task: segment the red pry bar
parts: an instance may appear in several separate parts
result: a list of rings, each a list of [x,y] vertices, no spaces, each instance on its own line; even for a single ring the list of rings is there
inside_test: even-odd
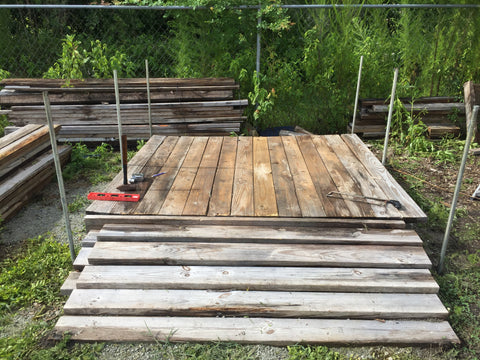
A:
[[[140,198],[140,194],[134,194],[114,193],[92,192],[90,192],[87,197],[90,200],[94,200],[115,201],[119,201],[138,202]]]

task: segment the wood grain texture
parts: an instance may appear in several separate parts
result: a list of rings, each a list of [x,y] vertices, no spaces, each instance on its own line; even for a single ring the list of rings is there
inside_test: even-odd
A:
[[[88,289],[152,289],[219,290],[286,291],[358,292],[386,293],[417,293],[434,294],[438,292],[439,287],[428,269],[383,269],[375,268],[289,267],[271,267],[267,269],[260,267],[230,266],[151,266],[119,265],[97,266],[90,265],[83,270],[77,281],[77,288]]]
[[[253,168],[254,172],[253,181],[254,205],[255,216],[278,216],[278,212],[273,181],[267,138],[261,137],[255,137],[253,140]]]
[[[405,219],[421,221],[426,221],[427,217],[425,213],[422,210],[411,198],[381,163],[369,150],[363,142],[359,139],[357,135],[342,135],[342,138],[345,142],[353,151],[368,171],[371,176],[379,185],[389,199],[399,200],[403,205],[400,211]]]
[[[147,225],[125,224],[106,224],[96,235],[97,241],[178,241],[227,242],[281,243],[302,244],[315,243],[334,244],[393,245],[414,245],[421,246],[423,242],[414,230],[396,229],[337,228],[331,229],[326,229],[311,227],[270,227],[252,225],[248,226],[188,225]]]
[[[73,289],[72,293],[64,306],[64,315],[105,315],[136,316],[257,316],[271,317],[359,319],[368,318],[394,319],[398,318],[421,319],[436,318],[445,319],[448,313],[436,294],[396,294],[300,292],[256,291],[169,290],[113,289]]]
[[[278,215],[281,217],[301,217],[301,212],[295,190],[295,186],[283,145],[283,143],[279,137],[270,137],[268,140],[268,144],[271,160],[272,175],[275,189],[275,193],[277,204]]]
[[[252,138],[248,137],[239,137],[238,141],[236,162],[231,207],[231,215],[236,216],[254,216],[253,182],[253,163]]]
[[[191,243],[169,242],[156,243],[148,242],[97,242],[88,256],[89,263],[93,265],[117,265],[121,264],[142,265],[225,265],[250,266],[328,266],[351,267],[408,268],[430,268],[431,263],[422,247],[413,246],[327,245],[293,244],[254,244],[256,245],[233,243]]]
[[[287,137],[282,137],[282,140],[292,176],[298,201],[303,217],[322,217],[326,216],[321,200],[317,193],[306,164],[304,157],[299,148],[295,137],[285,136]]]
[[[351,218],[310,218],[292,217],[286,218],[266,217],[238,217],[234,216],[224,217],[206,216],[202,217],[194,216],[171,216],[151,215],[147,216],[141,215],[96,214],[88,212],[84,219],[87,231],[94,230],[99,230],[106,224],[118,224],[124,223],[180,225],[178,226],[199,224],[212,225],[239,225],[246,226],[253,225],[266,226],[295,227],[315,227],[326,228],[330,227],[337,228],[363,227],[381,229],[402,229],[406,227],[406,223],[402,220]]]
[[[71,340],[78,341],[146,341],[193,342],[226,341],[247,344],[256,344],[260,343],[280,346],[290,344],[306,343],[313,344],[403,344],[407,345],[436,343],[440,344],[459,343],[459,340],[447,322],[413,321],[404,321],[394,320],[390,321],[362,320],[283,319],[247,318],[202,318],[186,317],[182,318],[156,317],[116,317],[62,316],[54,328],[60,335],[68,331],[72,335]]]
[[[210,200],[208,212],[207,216],[229,216],[231,209],[231,203],[235,170],[235,162],[237,154],[237,146],[238,142],[236,137],[224,137],[215,177]]]

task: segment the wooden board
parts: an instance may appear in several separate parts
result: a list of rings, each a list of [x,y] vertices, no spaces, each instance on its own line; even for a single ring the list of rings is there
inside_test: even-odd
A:
[[[176,216],[170,215],[166,216],[154,215],[147,216],[137,215],[119,215],[103,214],[100,212],[96,214],[87,214],[84,218],[87,231],[94,230],[99,230],[106,224],[120,224],[124,223],[146,224],[156,224],[177,225],[181,226],[198,224],[211,225],[234,226],[238,225],[247,226],[255,225],[262,226],[295,227],[314,227],[327,228],[329,227],[338,228],[363,227],[381,229],[401,229],[407,226],[403,220],[378,219],[365,219],[359,218],[355,219],[347,218],[308,218],[242,217],[232,217],[208,216],[204,217],[192,216]],[[94,202],[89,208],[93,207],[98,202]]]
[[[283,227],[241,226],[195,225],[184,225],[180,226],[168,225],[146,225],[126,224],[106,224],[96,235],[97,241],[192,241],[215,242],[230,242],[277,243],[306,244],[310,243],[325,244],[359,244],[382,245],[414,245],[421,246],[423,242],[414,230],[396,229],[383,229],[347,228],[341,229],[320,229],[313,227]]]
[[[414,246],[327,245],[293,244],[255,244],[254,248],[251,244],[227,243],[189,243],[167,242],[158,243],[146,242],[97,242],[88,256],[88,262],[93,265],[117,265],[121,264],[140,265],[226,265],[249,266],[324,266],[357,267],[404,268],[430,268],[431,263],[422,247]]]
[[[71,333],[71,339],[75,341],[148,341],[191,342],[226,341],[247,344],[256,344],[260,343],[280,346],[282,345],[303,343],[316,344],[403,344],[407,345],[436,343],[440,344],[459,343],[448,322],[381,320],[352,320],[294,319],[236,318],[151,317],[87,316],[62,316],[57,323],[55,328],[60,338],[65,331]]]
[[[400,201],[402,205],[400,212],[403,218],[409,219],[414,218],[418,221],[426,221],[427,217],[421,208],[412,200],[408,194],[398,183],[376,157],[371,153],[363,142],[359,139],[357,135],[342,135],[342,137],[345,142],[355,154],[366,170],[382,189],[388,199],[394,199]]]
[[[218,291],[206,290],[152,290],[130,289],[74,289],[71,295],[64,306],[64,315],[108,315],[131,316],[249,316],[258,315],[266,317],[325,318],[350,319],[375,318],[386,319],[407,318],[411,319],[424,318],[436,318],[445,319],[449,313],[435,294],[397,294],[297,292]]]
[[[209,266],[129,266],[122,265],[96,266],[90,265],[83,270],[77,281],[77,289],[163,289],[219,290],[286,291],[363,292],[402,293],[426,293],[433,294],[438,292],[439,288],[428,269],[382,269],[376,268],[286,267],[271,267],[267,269],[259,267]]]

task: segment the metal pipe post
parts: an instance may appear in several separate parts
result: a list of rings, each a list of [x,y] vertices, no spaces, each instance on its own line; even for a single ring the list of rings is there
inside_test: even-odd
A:
[[[359,66],[357,83],[356,94],[355,99],[353,116],[352,121],[352,127],[351,134],[354,134],[355,125],[357,109],[359,93],[361,80],[361,76],[363,64],[363,54],[360,58],[360,62]]]
[[[382,164],[385,165],[387,155],[389,136],[390,129],[393,110],[395,99],[396,88],[398,76],[398,68],[395,68],[394,75],[393,83],[389,109],[388,116],[387,125],[385,134],[384,147],[382,159]]]
[[[262,19],[261,14],[261,10],[259,7],[258,11],[257,26],[257,31],[256,52],[256,70],[257,80],[259,79],[260,73],[261,50],[261,28],[260,30]]]
[[[449,239],[451,230],[452,227],[461,186],[462,182],[468,154],[476,125],[477,115],[478,117],[479,106],[474,106],[471,117],[470,125],[468,129],[464,149],[463,155],[458,175],[451,206],[446,228],[443,240],[438,268],[438,273],[441,274],[444,269],[444,262]]]
[[[148,59],[145,59],[146,77],[147,94],[148,108],[149,133],[150,137],[150,139],[153,135],[152,122],[151,105],[150,86],[149,74]]]
[[[122,125],[121,118],[120,103],[119,88],[117,72],[116,70],[113,70],[114,80],[115,95],[116,101],[116,107],[117,117],[118,127],[118,131],[120,150],[122,162],[122,168],[125,168],[124,157],[124,153],[125,149],[123,149],[122,142]],[[124,175],[124,179],[126,177],[125,173]]]
[[[65,220],[70,252],[72,263],[76,258],[72,233],[67,204],[65,190],[62,173],[61,164],[58,152],[54,127],[51,112],[51,108],[49,99],[47,91],[42,92],[49,132],[54,161],[60,196],[63,212]]]

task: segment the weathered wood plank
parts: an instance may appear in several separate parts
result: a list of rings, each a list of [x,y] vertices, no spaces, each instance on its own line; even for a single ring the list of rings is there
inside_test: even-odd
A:
[[[30,124],[21,128],[10,134],[0,138],[0,149],[2,149],[16,141],[41,128],[42,126],[43,125],[34,124]]]
[[[174,181],[162,206],[159,213],[166,215],[181,215],[184,208],[193,183],[195,179],[201,159],[208,141],[208,137],[196,137],[193,141],[182,165]]]
[[[135,210],[136,213],[147,213],[158,214],[160,211],[171,187],[181,167],[189,149],[194,139],[193,137],[180,137],[174,148],[169,154],[168,158],[161,170],[165,174],[154,178],[153,182],[149,189],[146,193],[143,200],[137,206]]]
[[[280,137],[268,137],[268,145],[271,161],[272,174],[278,211],[278,215],[281,217],[301,217],[301,212],[295,190],[295,186],[283,145]]]
[[[427,217],[420,207],[415,203],[408,194],[398,183],[381,163],[369,150],[363,142],[359,139],[357,135],[342,135],[343,139],[357,157],[368,171],[370,175],[379,185],[383,190],[388,198],[400,201],[403,205],[401,211],[403,218],[410,220],[426,221]]]
[[[373,180],[371,178],[368,171],[350,150],[340,136],[336,135],[324,136],[327,143],[337,155],[343,165],[354,182],[357,184],[360,191],[359,195],[381,199],[386,199],[387,197],[379,185]],[[376,217],[381,218],[401,218],[401,215],[396,208],[392,205],[383,204],[375,202],[370,202],[370,205]]]
[[[253,160],[252,137],[238,137],[237,154],[235,168],[235,174],[233,188],[231,207],[231,216],[254,216],[253,181]]]
[[[299,243],[349,244],[392,245],[416,245],[421,246],[423,242],[414,230],[396,229],[392,230],[388,229],[342,228],[327,229],[308,227],[290,227],[240,226],[188,225],[177,226],[171,225],[146,225],[124,224],[106,224],[96,235],[97,241],[192,241],[215,242],[232,242]]]
[[[290,170],[293,178],[298,201],[303,217],[324,217],[326,214],[321,200],[317,193],[304,159],[295,137],[285,136],[282,140],[289,165]]]
[[[73,269],[75,270],[82,271],[85,266],[89,265],[89,261],[88,258],[93,248],[81,248],[76,258],[73,263]]]
[[[260,226],[299,227],[319,227],[324,228],[332,227],[336,228],[355,227],[359,227],[391,229],[401,229],[407,227],[403,220],[378,219],[326,218],[306,218],[244,217],[218,217],[206,216],[202,217],[194,216],[169,216],[151,215],[147,216],[141,215],[123,215],[91,213],[87,213],[84,219],[87,231],[94,230],[99,230],[106,224],[132,223],[141,224],[191,225],[201,224],[206,225],[230,225],[234,226],[239,225],[245,226],[254,225]]]
[[[82,247],[93,247],[97,240],[97,237],[99,230],[90,230],[82,240]]]
[[[30,181],[34,176],[53,163],[53,155],[50,151],[40,156],[32,163],[27,164],[17,169],[12,175],[5,179],[0,184],[0,202],[6,199],[11,194],[16,192],[19,187],[26,182]],[[58,148],[59,156],[64,159],[68,157],[71,151],[71,146],[62,146]]]
[[[197,173],[183,211],[182,215],[207,215],[208,207],[213,184],[220,154],[222,146],[223,138],[219,137],[210,137]]]
[[[237,137],[227,137],[224,138],[221,152],[215,177],[210,200],[208,212],[208,216],[229,216],[231,209],[231,203],[235,170],[235,162],[237,151],[237,143],[238,145]]]
[[[90,289],[163,289],[220,290],[285,291],[360,292],[405,293],[427,293],[434,294],[438,292],[439,287],[428,269],[390,269],[368,268],[294,267],[270,267],[266,269],[261,267],[227,266],[126,266],[119,265],[97,266],[89,265],[83,270],[77,282],[77,288]]]
[[[313,141],[330,175],[340,193],[360,194],[361,190],[356,183],[350,176],[338,157],[323,137],[314,137]],[[348,208],[351,214],[351,217],[374,217],[374,213],[369,205],[367,204],[349,201],[345,201],[345,204]]]
[[[80,275],[80,272],[76,271],[71,271],[68,276],[67,278],[62,285],[60,289],[60,294],[65,296],[69,296],[76,287],[76,283]]]
[[[261,137],[253,137],[253,168],[254,174],[253,178],[254,208],[255,216],[278,216],[278,212],[276,200],[269,153],[268,142],[267,138]]]
[[[341,200],[332,201],[327,195],[329,192],[338,190],[330,176],[327,169],[317,151],[311,137],[307,136],[303,136],[296,139],[304,157],[309,160],[306,163],[308,169],[317,193],[321,199],[327,217],[340,217],[349,216],[350,212],[345,203]]]
[[[271,317],[359,319],[396,319],[400,318],[416,319],[435,318],[444,319],[449,315],[436,294],[399,294],[343,293],[256,291],[170,290],[114,289],[74,289],[71,295],[64,306],[64,315],[105,315],[134,316],[260,316]]]
[[[315,344],[403,344],[407,345],[436,343],[440,344],[459,343],[459,340],[447,322],[389,320],[385,321],[368,320],[278,319],[246,318],[197,318],[187,317],[183,318],[141,317],[117,317],[62,316],[54,327],[60,338],[63,333],[69,332],[73,341],[150,341],[189,342],[228,341],[238,343],[281,345],[304,343]]]
[[[293,244],[260,244],[218,243],[196,243],[164,242],[160,243],[144,242],[97,242],[88,257],[89,263],[93,265],[117,265],[121,264],[142,265],[179,265],[227,265],[250,266],[328,266],[351,267],[407,268],[430,268],[431,262],[422,247],[416,246],[327,245]]]
[[[150,160],[152,154],[156,154],[159,149],[164,149],[169,152],[172,147],[168,146],[172,143],[176,143],[177,139],[176,137],[171,137],[165,138],[165,136],[154,135],[134,156],[128,163],[128,167],[127,178],[129,178],[135,173],[139,173],[143,171],[145,166]],[[86,209],[87,212],[104,213],[112,213],[115,208],[115,202],[107,201],[93,201]],[[123,172],[119,172],[107,186],[104,192],[118,192],[117,187],[123,184]]]

